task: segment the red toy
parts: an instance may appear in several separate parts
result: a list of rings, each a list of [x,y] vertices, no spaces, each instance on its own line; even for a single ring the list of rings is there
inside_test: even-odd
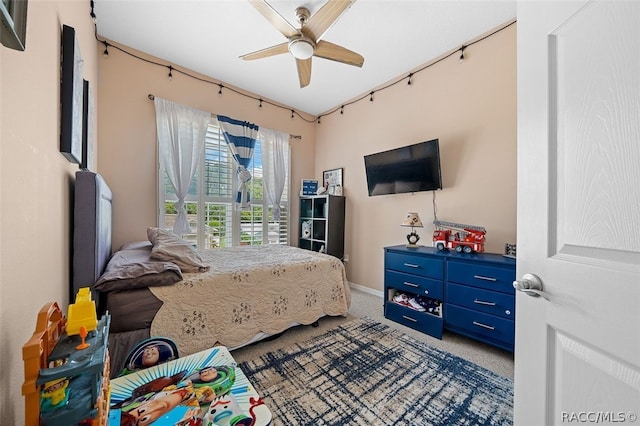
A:
[[[434,220],[433,224],[437,226],[433,234],[433,246],[440,250],[453,249],[459,253],[484,252],[484,247],[485,237],[486,231],[484,227],[457,223]]]

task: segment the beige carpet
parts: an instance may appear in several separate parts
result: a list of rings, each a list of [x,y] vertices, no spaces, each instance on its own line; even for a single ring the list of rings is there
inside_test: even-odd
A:
[[[288,330],[278,338],[270,341],[262,341],[246,347],[235,350],[231,353],[238,363],[254,359],[265,353],[289,346],[294,343],[303,342],[311,337],[323,334],[330,329],[354,319],[367,317],[396,329],[430,345],[458,356],[508,378],[513,378],[514,364],[512,353],[482,343],[456,334],[445,331],[442,340],[437,339],[385,319],[383,315],[383,298],[356,289],[352,289],[352,305],[347,317],[325,317],[319,320],[319,327],[305,326],[299,326]]]

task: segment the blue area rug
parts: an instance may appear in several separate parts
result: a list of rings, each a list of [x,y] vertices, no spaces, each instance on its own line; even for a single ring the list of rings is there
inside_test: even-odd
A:
[[[513,408],[513,381],[444,351],[439,350],[378,322],[366,318],[352,321],[329,331],[325,334],[288,348],[268,353],[257,359],[245,362],[239,365],[273,413],[274,425],[511,425]]]

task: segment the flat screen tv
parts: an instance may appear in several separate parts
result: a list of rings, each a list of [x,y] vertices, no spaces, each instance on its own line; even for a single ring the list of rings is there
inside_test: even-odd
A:
[[[364,156],[366,176],[369,196],[437,190],[442,188],[439,148],[439,139],[435,139],[407,146]]]

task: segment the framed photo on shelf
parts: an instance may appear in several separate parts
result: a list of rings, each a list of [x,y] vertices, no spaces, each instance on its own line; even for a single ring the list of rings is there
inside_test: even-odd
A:
[[[318,188],[318,180],[302,179],[301,188],[301,195],[303,196],[316,195]]]
[[[323,185],[326,189],[329,194],[333,195],[342,195],[343,179],[343,168],[334,169],[323,171]],[[340,186],[339,194],[336,193],[336,188]]]

